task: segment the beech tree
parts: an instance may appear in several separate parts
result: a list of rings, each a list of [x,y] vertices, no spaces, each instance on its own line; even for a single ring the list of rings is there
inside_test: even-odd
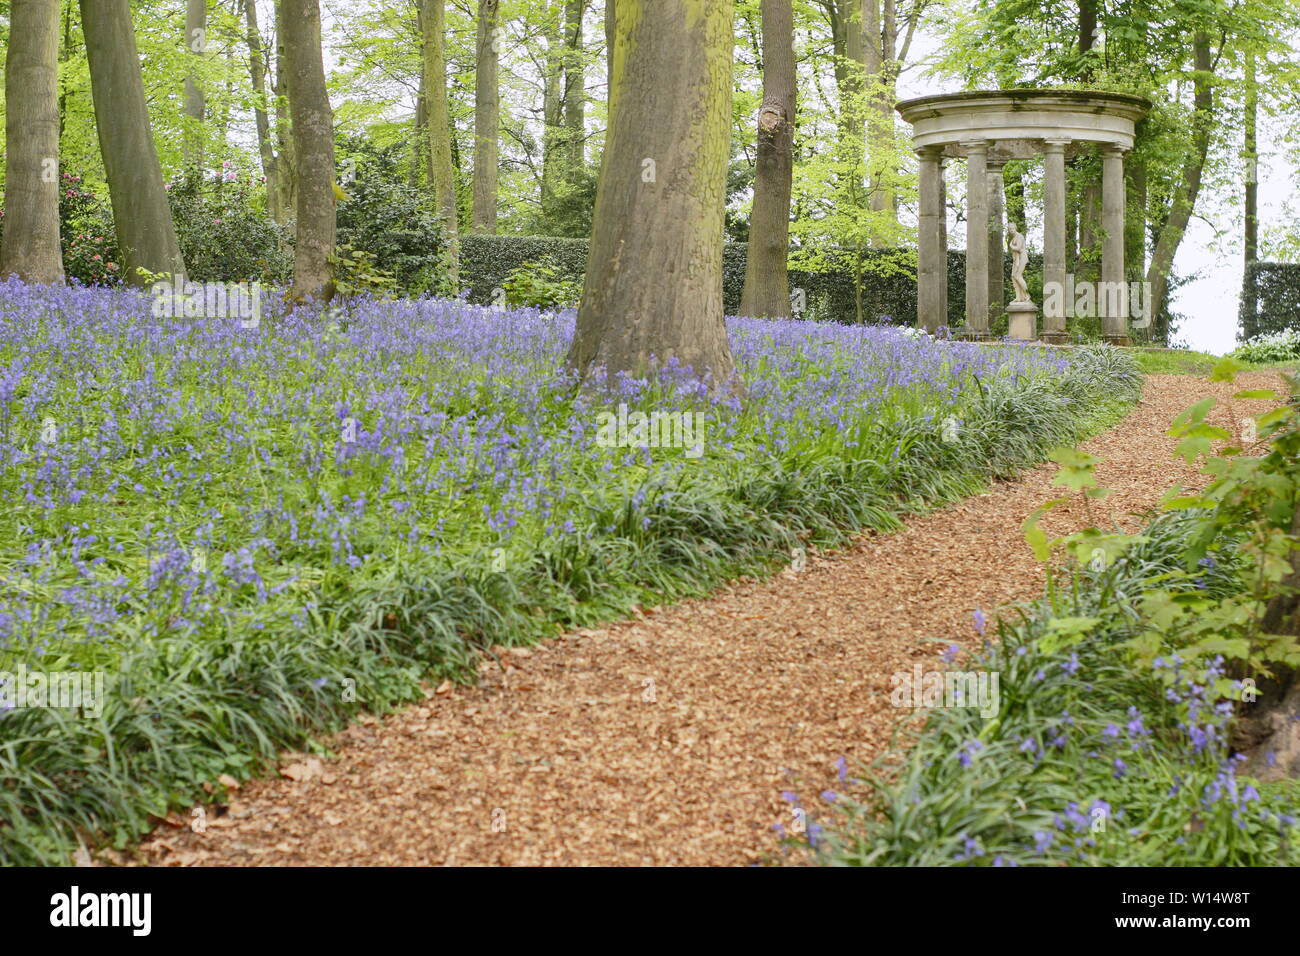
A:
[[[499,0],[479,0],[477,23],[474,174],[472,228],[475,233],[495,234],[497,220],[500,110],[498,79],[499,42],[498,34]]]
[[[792,193],[796,71],[793,46],[794,26],[791,0],[762,0],[763,100],[758,119],[756,177],[745,278],[740,307],[741,315],[761,317],[790,317],[791,311],[788,272],[790,198]]]
[[[15,275],[31,283],[58,283],[64,280],[60,236],[59,201],[60,180],[58,165],[59,141],[58,78],[59,28],[59,0],[12,0],[5,68],[6,130],[5,228],[0,256],[0,279]]]
[[[266,77],[267,73],[266,55],[259,25],[255,0],[243,0],[246,26],[246,39],[249,55],[250,78],[254,94],[254,116],[260,160],[266,181],[267,207],[268,214],[278,222],[283,222],[285,217],[279,180],[279,164],[272,141],[268,111]]]
[[[186,164],[202,164],[202,134],[199,127],[205,119],[206,101],[200,78],[192,72],[184,80],[184,114],[193,124],[192,128],[187,130],[183,147]],[[191,62],[195,62],[207,50],[207,0],[187,0],[185,24],[184,44]]]
[[[326,87],[321,44],[321,24],[318,0],[283,0],[282,30],[284,34],[295,159],[297,166],[297,192],[294,279],[291,297],[299,302],[311,298],[330,299],[334,292],[330,258],[335,251],[336,231],[335,162],[333,116]]]
[[[430,180],[436,204],[442,215],[447,235],[449,273],[454,284],[459,283],[459,218],[455,184],[456,176],[451,143],[451,124],[446,75],[445,42],[445,0],[425,0],[422,12],[423,40],[423,69],[427,103],[427,123],[430,140]]]
[[[734,0],[620,0],[610,121],[598,191],[590,259],[569,362],[581,375],[602,366],[608,375],[623,371],[642,376],[674,359],[711,380],[715,390],[732,385],[734,366],[724,321],[722,297],[722,243],[731,115]]]
[[[139,270],[155,274],[183,275],[186,269],[175,232],[147,107],[129,0],[80,0],[81,21],[86,45],[98,139],[109,188],[116,238],[130,283],[147,284],[149,278]]]

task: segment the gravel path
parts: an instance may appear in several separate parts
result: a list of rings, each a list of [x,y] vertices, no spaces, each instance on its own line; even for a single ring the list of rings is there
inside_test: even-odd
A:
[[[507,655],[508,668],[485,664],[480,687],[450,689],[383,721],[368,716],[333,740],[338,756],[325,762],[287,754],[279,778],[246,783],[223,815],[208,807],[206,833],[193,833],[178,813],[143,845],[146,860],[163,865],[748,864],[777,852],[772,824],[790,819],[780,792],[795,789],[807,800],[835,784],[836,759],[867,760],[882,752],[901,713],[889,704],[890,675],[921,661],[928,669],[945,643],[974,644],[973,612],[1037,597],[1044,582],[1019,530],[1027,513],[1062,490],[1049,484],[1056,466],[1046,466],[882,536],[864,536],[851,550],[810,558],[801,574],[788,569],[767,582],[743,581],[712,596]],[[1104,459],[1097,479],[1115,492],[1092,507],[1130,530],[1173,484],[1200,485],[1202,478],[1171,454],[1175,442],[1165,434],[1173,415],[1212,391],[1223,399],[1239,388],[1277,387],[1276,375],[1252,372],[1234,386],[1181,376],[1151,376],[1142,401],[1122,424],[1081,446]],[[1238,401],[1211,416],[1223,427],[1261,410],[1263,403]],[[1043,521],[1050,533],[1089,523],[1077,505]]]

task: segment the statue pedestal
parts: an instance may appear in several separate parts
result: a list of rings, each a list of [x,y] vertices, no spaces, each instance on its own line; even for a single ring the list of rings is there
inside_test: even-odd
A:
[[[1006,306],[1009,318],[1009,337],[1014,340],[1021,341],[1034,341],[1037,337],[1037,324],[1038,306],[1031,301],[1015,301]]]

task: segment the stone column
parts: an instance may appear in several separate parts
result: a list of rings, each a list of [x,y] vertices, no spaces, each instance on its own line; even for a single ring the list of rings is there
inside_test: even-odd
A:
[[[1124,175],[1124,149],[1114,145],[1108,145],[1103,149],[1102,208],[1102,225],[1103,233],[1101,283],[1097,299],[1104,340],[1119,345],[1128,345],[1128,318],[1129,304],[1124,262],[1126,187]]]
[[[988,233],[989,223],[987,159],[988,142],[983,140],[962,142],[968,161],[967,214],[966,305],[966,318],[967,332],[974,338],[985,338],[988,334],[989,291],[988,286]]]
[[[918,260],[917,275],[918,289],[917,326],[932,332],[947,324],[943,310],[943,285],[946,281],[946,258],[941,245],[940,224],[943,212],[939,202],[942,188],[941,147],[924,147],[916,150],[919,161],[919,183]]]
[[[1066,193],[1065,150],[1069,141],[1062,139],[1044,140],[1044,274],[1043,341],[1058,344],[1069,341],[1066,329],[1067,302],[1066,245]]]
[[[941,325],[948,326],[949,304],[948,241],[946,171],[950,161],[940,157],[938,184],[939,192],[938,218],[940,275],[939,285],[940,295],[940,314],[943,318]]]
[[[1006,301],[1004,288],[1006,244],[1004,229],[1004,197],[1005,191],[1004,162],[991,160],[987,165],[987,181],[989,216],[988,241],[988,281],[989,307],[988,314],[991,321],[1005,311]]]

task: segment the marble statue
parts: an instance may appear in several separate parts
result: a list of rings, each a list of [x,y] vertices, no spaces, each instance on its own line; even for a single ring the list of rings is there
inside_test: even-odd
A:
[[[1014,222],[1010,222],[1008,242],[1012,256],[1012,265],[1011,276],[1015,294],[1014,303],[1031,302],[1024,274],[1028,259],[1028,253],[1026,245],[1026,237],[1019,230]]]

